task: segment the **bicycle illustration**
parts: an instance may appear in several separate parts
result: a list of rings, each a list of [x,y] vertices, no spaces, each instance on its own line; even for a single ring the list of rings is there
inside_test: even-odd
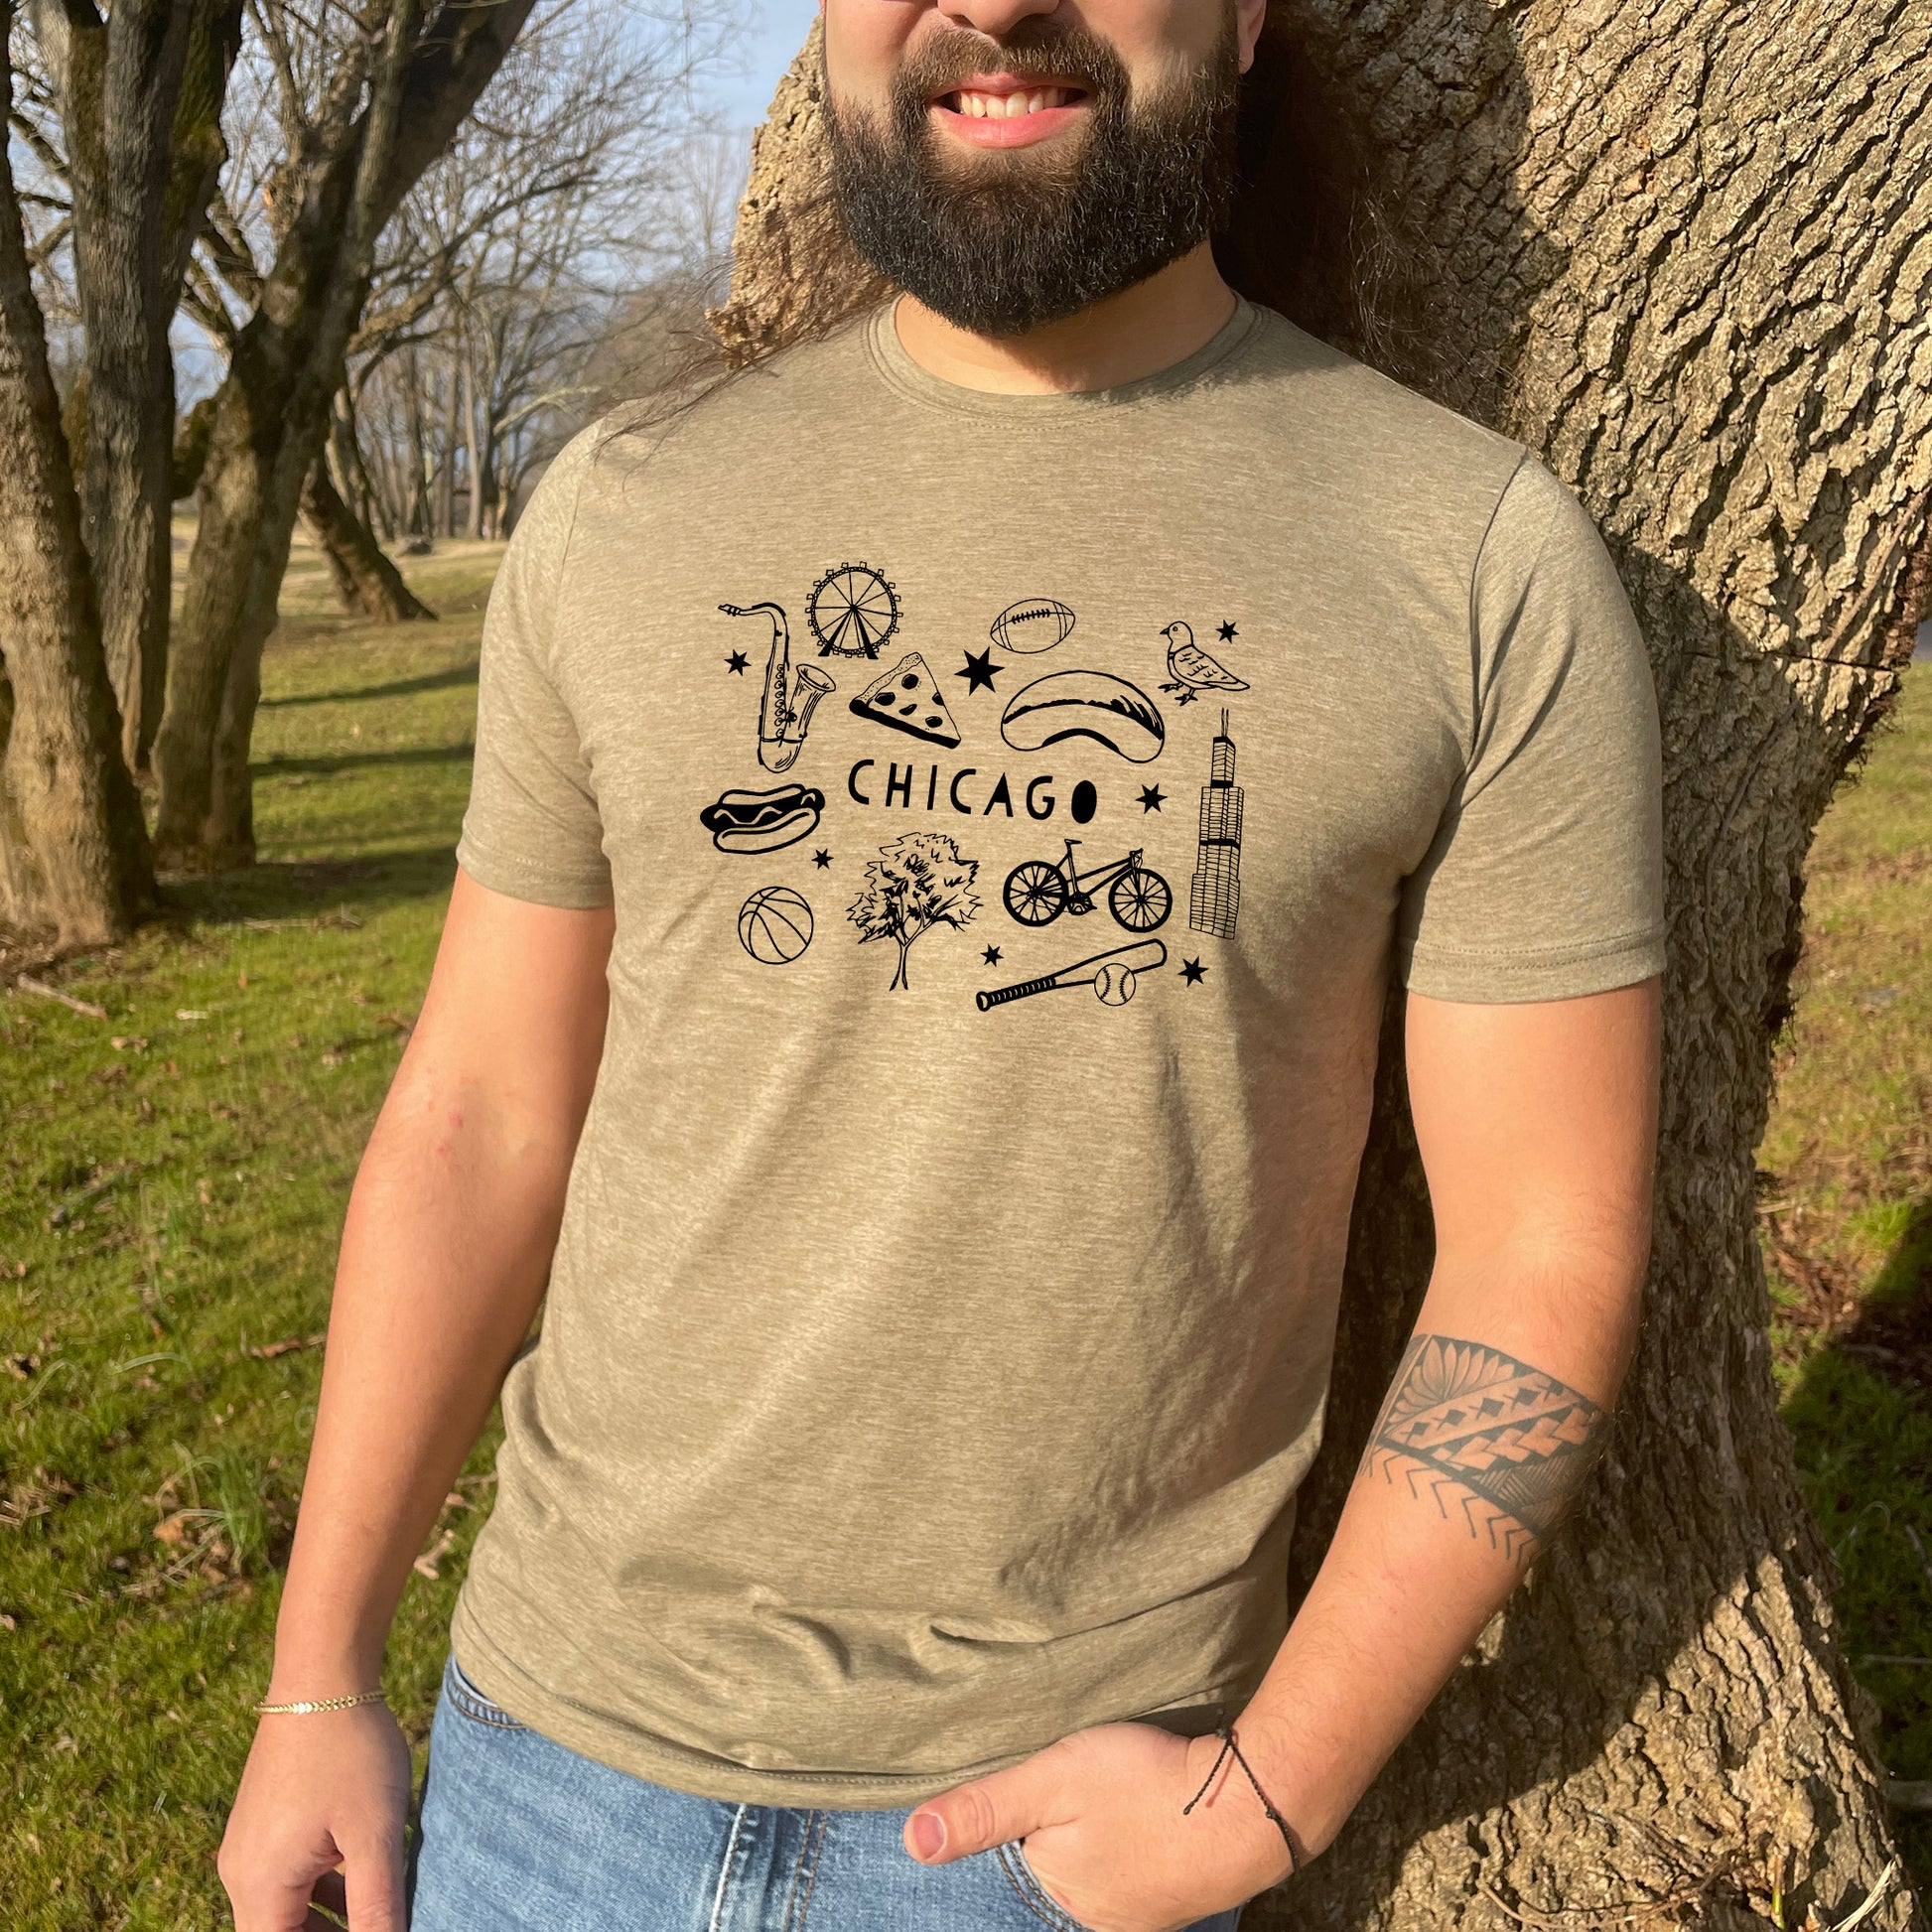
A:
[[[1079,916],[1093,909],[1097,896],[1105,889],[1108,907],[1121,927],[1140,934],[1156,929],[1169,917],[1173,897],[1166,880],[1143,865],[1143,850],[1135,848],[1120,859],[1082,874],[1077,868],[1073,849],[1081,841],[1066,838],[1064,858],[1056,862],[1035,860],[1022,863],[1009,874],[1002,893],[1007,910],[1017,921],[1030,926],[1046,926],[1064,911]]]

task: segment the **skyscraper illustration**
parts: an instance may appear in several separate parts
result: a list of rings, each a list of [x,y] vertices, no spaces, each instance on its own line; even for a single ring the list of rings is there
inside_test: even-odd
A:
[[[1235,748],[1229,734],[1229,712],[1222,710],[1220,731],[1212,742],[1209,782],[1201,790],[1197,864],[1190,883],[1189,928],[1220,937],[1231,937],[1235,932],[1240,893],[1239,873],[1242,832],[1243,789],[1234,783]]]

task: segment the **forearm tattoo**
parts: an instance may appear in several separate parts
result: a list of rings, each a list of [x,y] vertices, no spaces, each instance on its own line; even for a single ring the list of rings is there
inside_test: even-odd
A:
[[[1412,1495],[1432,1494],[1446,1519],[1453,1496],[1471,1533],[1526,1566],[1556,1526],[1602,1448],[1606,1413],[1589,1399],[1546,1373],[1482,1343],[1433,1334],[1416,1334],[1409,1344],[1364,1453],[1357,1475],[1378,1471],[1392,1484],[1400,1471]]]

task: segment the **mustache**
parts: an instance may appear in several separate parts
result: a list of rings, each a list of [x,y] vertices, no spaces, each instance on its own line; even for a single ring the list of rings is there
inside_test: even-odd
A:
[[[915,101],[920,109],[936,95],[955,91],[973,75],[997,69],[1024,79],[1074,84],[1097,99],[1118,98],[1127,92],[1126,64],[1108,41],[1080,27],[1054,24],[1049,17],[1035,16],[1021,22],[1004,38],[953,29],[933,39],[902,63],[893,80],[893,93],[899,103]]]

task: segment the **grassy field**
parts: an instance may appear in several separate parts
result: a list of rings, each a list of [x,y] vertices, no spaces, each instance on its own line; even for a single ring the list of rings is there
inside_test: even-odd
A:
[[[11,1932],[73,1927],[201,1928],[225,1922],[212,1857],[265,1675],[277,1587],[307,1451],[337,1232],[352,1169],[421,996],[445,902],[467,783],[481,611],[497,548],[456,543],[409,567],[442,622],[379,632],[340,618],[313,556],[299,551],[268,661],[255,753],[262,865],[251,873],[175,889],[170,922],[50,976],[106,1019],[15,992],[0,1013],[0,1917]],[[1884,1715],[1881,1746],[1894,1776],[1932,1778],[1932,966],[1922,950],[1932,908],[1932,676],[1826,824],[1811,891],[1812,946],[1762,1166],[1764,1242],[1776,1275],[1778,1368],[1808,1483],[1843,1567],[1851,1652]],[[406,1727],[422,1739],[458,1577],[490,1489],[486,1444],[452,1495],[404,1602],[386,1678]],[[1920,1820],[1909,1838],[1919,1883],[1932,1879],[1932,1842]]]
[[[1773,1340],[1785,1411],[1815,1511],[1838,1556],[1853,1670],[1879,1706],[1878,1753],[1895,1779],[1932,1780],[1932,663],[1920,663],[1857,782],[1842,788],[1821,829],[1808,878],[1806,942],[1794,1023],[1780,1056],[1776,1106],[1758,1156],[1760,1226],[1774,1304]],[[1913,1881],[1932,1900],[1932,1816],[1919,1812],[1893,1817]]]

